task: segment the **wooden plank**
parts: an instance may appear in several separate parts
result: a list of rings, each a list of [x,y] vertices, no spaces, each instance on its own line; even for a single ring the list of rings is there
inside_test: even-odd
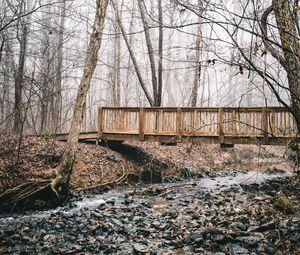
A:
[[[220,144],[224,143],[224,126],[223,128],[224,122],[224,108],[220,107],[222,108],[219,108],[218,119],[218,128],[219,140]]]
[[[264,138],[264,141],[267,142],[268,142],[269,133],[268,130],[268,109],[265,107],[263,107],[262,110],[262,119],[261,126],[262,124],[261,128],[262,134]]]
[[[193,110],[193,120],[192,133],[194,134],[196,132],[197,128],[197,110]]]
[[[103,108],[99,107],[98,110],[98,139],[101,139],[102,138],[103,128]]]
[[[296,135],[290,130],[295,121],[287,110],[281,107],[252,107],[240,108],[236,107],[216,108],[203,108],[195,107],[191,108],[159,107],[150,108],[150,107],[141,108],[137,107],[103,107],[98,109],[98,131],[84,132],[80,133],[79,139],[101,139],[124,140],[161,141],[168,142],[167,138],[172,139],[176,138],[174,142],[188,142],[197,143],[201,141],[204,143],[224,143],[263,144],[282,144],[288,139]],[[67,134],[57,134],[56,140],[67,140]],[[275,137],[268,136],[271,132]]]
[[[232,133],[235,134],[237,133],[237,113],[235,109],[232,111]]]
[[[182,140],[182,134],[181,136],[182,130],[182,110],[181,108],[177,108],[176,121],[176,126],[177,138],[177,142],[181,142]]]
[[[139,139],[142,141],[144,141],[144,135],[145,123],[144,108],[140,108],[139,111]]]

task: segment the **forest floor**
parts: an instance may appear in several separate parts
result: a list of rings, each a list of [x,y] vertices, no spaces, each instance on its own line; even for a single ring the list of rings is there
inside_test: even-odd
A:
[[[72,179],[73,196],[64,206],[56,209],[0,216],[0,254],[168,254],[213,254],[217,255],[236,254],[300,254],[300,184],[293,174],[291,166],[285,156],[285,148],[268,146],[235,146],[234,148],[222,149],[217,145],[198,145],[180,144],[176,146],[163,146],[153,143],[127,143],[111,148],[89,144],[79,144],[79,151]],[[18,139],[5,136],[0,136],[0,174],[2,181],[2,188],[6,189],[31,179],[38,180],[51,177],[54,168],[57,164],[64,149],[64,143],[32,137],[24,137],[18,154]],[[94,190],[84,191],[80,189],[103,183],[112,182],[121,177],[124,173],[128,174],[127,185],[118,185],[104,193]],[[165,183],[145,184],[141,182],[163,182]]]
[[[239,171],[264,171],[275,168],[291,170],[291,166],[285,156],[285,148],[276,146],[237,145],[233,148],[221,149],[219,145],[202,145],[180,144],[176,146],[163,146],[156,143],[146,143],[136,142],[115,146],[111,149],[106,146],[98,146],[94,144],[79,144],[79,148],[71,182],[71,189],[86,188],[109,182],[113,182],[125,174],[129,176],[128,181],[160,182],[161,180],[168,181],[180,180],[190,176],[201,177],[221,169],[233,169]],[[43,180],[51,177],[60,159],[64,149],[65,143],[52,140],[28,136],[19,141],[19,138],[10,134],[0,134],[0,193],[7,189],[31,180]]]

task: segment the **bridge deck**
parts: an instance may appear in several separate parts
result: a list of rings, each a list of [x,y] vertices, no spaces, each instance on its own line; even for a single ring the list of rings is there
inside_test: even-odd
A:
[[[98,109],[98,130],[80,133],[80,139],[96,139],[118,141],[153,141],[167,143],[171,143],[186,142],[191,143],[250,144],[283,145],[292,139],[299,141],[296,137],[297,131],[295,122],[293,117],[285,108],[277,107],[219,108],[175,108],[155,107],[149,108],[127,107],[103,107]],[[67,134],[60,134],[55,137],[59,140],[67,140]]]

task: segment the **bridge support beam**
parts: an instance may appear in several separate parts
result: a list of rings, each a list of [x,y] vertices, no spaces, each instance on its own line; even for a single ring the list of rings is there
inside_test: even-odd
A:
[[[221,149],[234,148],[234,144],[230,144],[222,143],[220,145]]]

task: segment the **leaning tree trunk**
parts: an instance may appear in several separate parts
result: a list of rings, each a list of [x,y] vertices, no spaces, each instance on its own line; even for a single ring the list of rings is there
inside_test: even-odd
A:
[[[300,48],[299,37],[297,31],[297,25],[293,13],[289,7],[289,1],[283,0],[273,0],[273,3],[272,3],[278,28],[285,61],[284,67],[287,73],[288,82],[291,93],[291,104],[292,110],[295,114],[298,127],[298,133],[300,130]]]
[[[290,91],[291,101],[291,111],[295,118],[297,125],[299,134],[300,128],[300,58],[300,49],[299,36],[297,28],[296,20],[293,13],[290,2],[286,0],[273,0],[271,6],[267,8],[262,16],[261,22],[264,42],[266,48],[278,61],[283,67],[287,73],[288,83]],[[268,29],[267,24],[268,17],[272,11],[274,12],[280,39],[281,45],[282,53],[278,51],[272,45],[268,39],[267,34]]]
[[[101,44],[102,35],[104,27],[104,22],[106,13],[106,9],[108,4],[108,0],[97,0],[96,7],[96,12],[94,24],[93,29],[90,40],[82,79],[81,80],[77,95],[71,127],[68,138],[66,148],[61,161],[58,167],[57,173],[57,177],[53,180],[53,186],[59,193],[64,194],[68,190],[70,178],[72,173],[75,156],[77,150],[78,140],[83,119],[86,99],[87,93],[90,87],[92,77],[97,64],[98,56],[98,52],[100,48]]]
[[[127,35],[124,27],[121,20],[118,12],[116,12],[116,15],[117,21],[119,24],[120,29],[124,40],[126,45],[131,59],[137,76],[138,80],[143,91],[151,107],[154,106],[154,98],[152,98],[150,93],[142,76],[142,73],[140,69],[138,64],[137,59],[134,53],[129,39]],[[116,11],[116,9],[114,1],[111,1],[112,4],[115,11]]]
[[[5,192],[0,195],[0,211],[10,211],[13,209],[23,210],[25,206],[33,207],[34,201],[39,200],[44,200],[54,202],[60,202],[65,198],[68,192],[70,178],[72,173],[81,125],[83,119],[86,99],[87,94],[96,65],[98,58],[98,52],[100,48],[108,0],[97,0],[96,5],[96,12],[94,24],[88,48],[83,75],[79,88],[75,104],[73,117],[65,151],[61,161],[57,169],[56,177],[51,182],[47,181],[39,182],[40,183],[32,182],[26,183]]]
[[[156,68],[154,55],[154,51],[151,40],[149,30],[150,30],[148,22],[146,19],[145,8],[143,0],[137,0],[141,16],[142,22],[144,28],[144,32],[146,41],[146,45],[148,50],[148,56],[150,64],[152,81],[153,94],[154,104],[153,106],[160,106],[158,91],[158,82],[156,74]]]

